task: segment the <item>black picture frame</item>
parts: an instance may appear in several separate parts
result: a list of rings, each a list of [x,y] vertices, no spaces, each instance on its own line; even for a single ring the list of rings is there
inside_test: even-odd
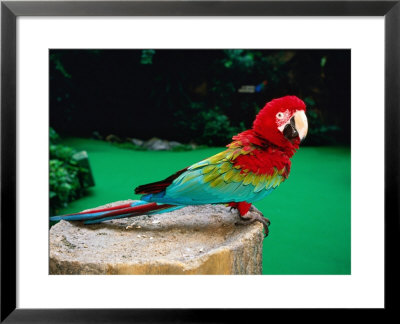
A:
[[[108,323],[147,322],[151,321],[164,322],[227,322],[235,319],[242,310],[217,309],[207,313],[201,310],[108,309],[16,309],[16,188],[16,39],[17,35],[16,20],[18,16],[384,16],[385,22],[385,215],[385,310],[395,310],[397,306],[395,296],[399,281],[399,266],[395,264],[399,254],[399,208],[399,154],[400,60],[400,0],[388,1],[260,1],[100,1],[1,1],[1,8],[1,322],[10,323]],[[266,310],[251,310],[253,318],[266,318]],[[371,224],[371,239],[373,236],[373,224]]]

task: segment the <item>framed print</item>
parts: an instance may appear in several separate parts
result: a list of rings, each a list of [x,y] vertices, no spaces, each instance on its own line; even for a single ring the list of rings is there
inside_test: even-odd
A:
[[[261,316],[268,309],[359,308],[394,309],[392,294],[398,282],[392,263],[398,249],[398,194],[400,5],[398,1],[92,1],[3,1],[1,5],[2,42],[1,51],[1,156],[2,160],[1,237],[1,319],[10,322],[48,321],[59,322],[172,320],[193,321],[225,321],[239,310],[257,309]],[[100,241],[106,244],[103,252],[119,245],[122,261],[138,252],[132,245],[139,243],[146,247],[159,240],[174,246],[181,265],[190,259],[185,255],[195,250],[200,260],[212,239],[198,238],[202,245],[182,246],[189,241],[183,228],[161,237],[156,230],[161,218],[155,217],[124,224],[124,234],[110,244],[115,229],[102,224],[91,227],[78,227],[68,236],[58,224],[48,222],[77,212],[117,200],[142,199],[160,209],[192,204],[172,196],[171,184],[188,181],[192,197],[206,204],[221,203],[211,199],[208,195],[222,197],[210,190],[206,198],[185,175],[188,170],[205,167],[194,163],[219,152],[233,136],[254,130],[254,142],[265,136],[269,144],[251,143],[258,149],[270,145],[276,153],[285,137],[292,144],[305,135],[308,121],[308,135],[293,162],[291,177],[285,185],[264,202],[254,205],[264,214],[269,210],[272,224],[268,238],[260,241],[263,258],[258,247],[251,250],[256,256],[248,263],[247,253],[237,248],[242,239],[234,239],[239,274],[258,274],[251,276],[181,276],[179,270],[162,277],[152,268],[142,272],[153,275],[106,276],[102,274],[138,274],[126,268],[113,267],[105,254],[98,257],[107,265],[93,266],[97,261],[90,259],[77,266],[77,254],[100,248]],[[287,95],[308,107],[306,113],[278,108],[273,118],[278,130],[272,135],[256,122],[267,102]],[[118,215],[116,207],[84,216],[86,222],[108,221],[110,216],[136,216],[141,204],[129,202]],[[254,172],[243,184],[253,186],[251,193],[243,193],[250,203],[267,177],[250,165],[240,173]],[[210,271],[210,263],[192,274],[232,274],[226,267],[230,259],[218,254],[213,265],[221,271]],[[80,190],[64,197],[65,188],[72,189],[84,186],[88,195],[74,202],[69,196],[80,197]],[[245,206],[231,203],[230,196],[223,201],[241,214]],[[262,218],[258,234],[268,231],[267,221]],[[69,167],[62,160],[66,154],[75,155]],[[136,193],[150,196],[130,197],[131,186],[137,187]],[[96,244],[86,242],[83,232],[94,237]],[[286,165],[274,175],[286,178]],[[120,243],[125,234],[129,235],[130,246]],[[165,147],[159,155],[149,147]],[[72,258],[70,263],[59,257],[63,253]],[[67,146],[88,152],[78,154]],[[224,220],[209,218],[225,226]],[[218,166],[227,172],[228,164]],[[226,193],[213,179],[213,185]],[[207,315],[201,309],[214,310]],[[216,229],[212,238],[218,241]]]

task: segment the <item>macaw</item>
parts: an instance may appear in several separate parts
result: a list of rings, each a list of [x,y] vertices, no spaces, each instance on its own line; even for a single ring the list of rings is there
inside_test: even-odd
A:
[[[248,213],[253,203],[262,199],[268,195],[289,177],[291,165],[290,159],[299,147],[300,142],[305,138],[308,128],[305,103],[296,96],[286,96],[268,102],[260,111],[256,117],[251,129],[242,132],[234,136],[231,143],[227,145],[227,149],[217,154],[185,168],[179,171],[163,180],[139,186],[135,189],[135,193],[142,195],[141,200],[131,203],[109,208],[98,209],[87,212],[51,217],[51,221],[66,220],[83,220],[85,224],[94,224],[113,219],[167,212],[190,205],[215,204],[222,204],[238,210],[240,224],[248,224],[258,221],[262,223],[267,237],[270,221],[258,212]]]

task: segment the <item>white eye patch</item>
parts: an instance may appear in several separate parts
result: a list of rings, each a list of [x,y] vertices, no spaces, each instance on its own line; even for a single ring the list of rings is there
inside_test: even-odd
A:
[[[278,128],[279,128],[285,125],[290,118],[289,110],[287,110],[283,112],[278,112],[276,115],[276,121]]]

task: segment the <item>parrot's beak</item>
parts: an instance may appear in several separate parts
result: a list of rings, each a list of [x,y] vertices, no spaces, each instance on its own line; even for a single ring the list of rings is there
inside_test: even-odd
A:
[[[299,137],[301,142],[305,137],[306,137],[308,129],[308,123],[307,118],[304,111],[302,110],[296,112],[284,126],[283,130],[283,134],[287,139],[291,140],[297,137]]]
[[[308,130],[308,121],[305,112],[302,110],[298,111],[294,114],[294,116],[295,126],[299,135],[300,140],[303,141],[307,134]]]

